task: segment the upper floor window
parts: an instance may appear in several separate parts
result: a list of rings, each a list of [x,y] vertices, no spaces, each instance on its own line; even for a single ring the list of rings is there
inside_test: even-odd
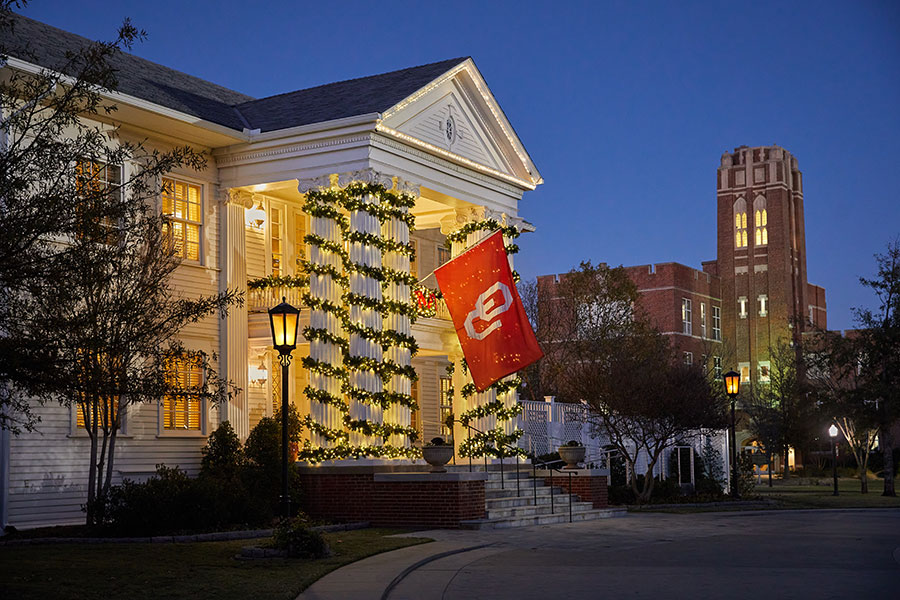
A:
[[[270,224],[270,235],[271,253],[272,275],[277,276],[284,275],[284,216],[284,211],[281,207],[270,206],[269,212]]]
[[[700,309],[701,307],[701,334],[703,338],[707,338],[707,306],[705,302],[701,302]]]
[[[202,209],[201,186],[170,178],[163,178],[162,182],[163,188],[162,194],[163,214],[168,218],[168,231],[174,246],[174,255],[187,260],[200,261],[200,237],[202,225]]]
[[[450,261],[451,257],[451,250],[445,246],[439,244],[437,251],[438,267]]]
[[[755,245],[759,246],[768,244],[767,227],[767,220],[766,199],[762,196],[758,196],[754,202],[754,214],[755,236]]]
[[[189,355],[168,360],[167,366],[167,376],[169,380],[169,385],[174,391],[164,398],[162,409],[163,430],[202,431],[202,414],[203,402],[200,397],[199,392],[203,376],[200,364]]]
[[[683,297],[682,304],[682,311],[683,333],[690,335],[692,334],[692,300]]]
[[[759,307],[759,316],[763,317],[767,316],[767,308],[768,310],[767,301],[767,295],[758,295]]]
[[[114,243],[116,224],[110,215],[114,208],[111,204],[116,204],[122,199],[122,170],[120,166],[85,159],[76,161],[75,168],[76,175],[75,180],[76,189],[81,199],[79,207],[79,215],[87,218],[81,233],[87,236],[92,228],[99,225],[98,238],[108,243]],[[112,201],[107,205],[106,200]]]
[[[747,318],[747,298],[743,296],[738,298],[739,310],[739,318],[743,319]]]
[[[759,381],[762,383],[769,383],[771,378],[770,369],[770,361],[760,361],[758,365],[759,373]]]
[[[693,356],[692,352],[684,352],[683,355],[683,360],[684,364],[688,365],[692,365],[693,363]]]
[[[713,356],[713,363],[714,377],[717,379],[722,377],[722,366],[721,357],[717,356]]]
[[[713,318],[713,324],[712,326],[713,340],[721,341],[721,308],[717,306],[712,306]]]
[[[739,198],[734,204],[733,215],[734,213],[735,248],[744,248],[748,246],[748,228],[746,202],[743,198]]]
[[[750,383],[750,367],[749,363],[740,363],[739,365],[740,379],[741,383]]]

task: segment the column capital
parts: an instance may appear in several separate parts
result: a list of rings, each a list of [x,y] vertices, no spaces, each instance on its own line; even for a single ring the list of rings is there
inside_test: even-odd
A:
[[[234,205],[242,207],[246,209],[252,208],[253,204],[253,195],[249,192],[235,188],[225,188],[220,191],[221,202],[226,205]]]

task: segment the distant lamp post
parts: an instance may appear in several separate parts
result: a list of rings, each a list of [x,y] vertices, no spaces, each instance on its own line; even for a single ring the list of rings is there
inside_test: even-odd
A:
[[[289,368],[292,357],[291,352],[296,348],[296,338],[300,311],[286,302],[287,298],[283,297],[283,302],[268,311],[274,348],[279,352],[279,361],[282,367],[282,480],[282,491],[280,500],[282,515],[286,518],[290,517],[290,499],[288,489],[288,412]]]
[[[730,371],[723,375],[727,395],[730,399],[731,403],[731,424],[730,428],[731,446],[732,451],[731,456],[732,467],[731,488],[731,494],[733,498],[737,499],[741,498],[738,483],[738,464],[736,440],[735,425],[735,402],[740,390],[740,375],[736,372]]]
[[[838,487],[837,462],[838,429],[834,423],[829,427],[828,432],[832,442],[832,453],[833,475],[833,496],[839,496]]]

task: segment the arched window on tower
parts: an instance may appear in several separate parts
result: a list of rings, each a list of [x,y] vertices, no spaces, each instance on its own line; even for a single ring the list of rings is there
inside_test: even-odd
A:
[[[746,201],[741,197],[734,203],[733,207],[735,230],[735,248],[744,248],[748,246],[747,217]]]
[[[767,220],[766,199],[762,196],[758,196],[754,201],[754,208],[755,242],[755,246],[763,246],[768,244],[767,225]]]

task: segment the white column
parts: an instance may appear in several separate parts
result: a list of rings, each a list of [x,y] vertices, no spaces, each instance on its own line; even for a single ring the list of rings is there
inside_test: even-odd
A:
[[[221,219],[221,254],[220,291],[235,290],[244,294],[245,301],[242,306],[231,306],[227,316],[220,324],[220,352],[226,378],[239,388],[229,401],[220,406],[220,420],[230,422],[239,439],[245,440],[249,434],[248,377],[248,334],[246,292],[247,284],[245,249],[245,209],[251,206],[250,194],[233,189],[225,191]]]

